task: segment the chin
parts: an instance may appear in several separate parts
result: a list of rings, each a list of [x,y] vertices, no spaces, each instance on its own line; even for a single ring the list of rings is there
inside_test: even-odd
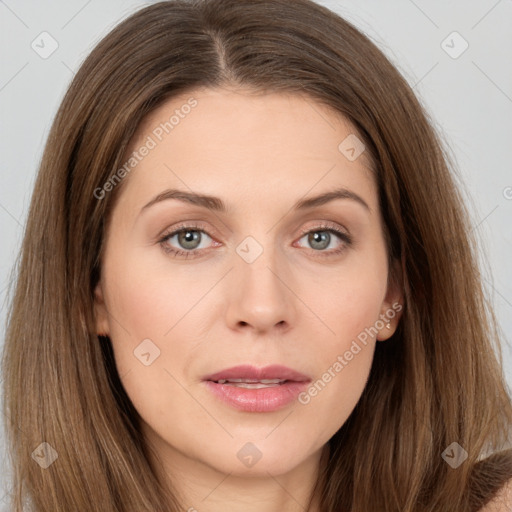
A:
[[[223,450],[221,454],[217,453],[213,453],[210,460],[205,460],[206,463],[220,472],[242,477],[252,476],[257,477],[264,477],[268,478],[269,473],[275,476],[288,473],[307,460],[310,455],[306,453],[299,453],[296,446],[300,443],[295,443],[295,449],[285,449],[279,446],[257,441],[253,442],[237,442]]]

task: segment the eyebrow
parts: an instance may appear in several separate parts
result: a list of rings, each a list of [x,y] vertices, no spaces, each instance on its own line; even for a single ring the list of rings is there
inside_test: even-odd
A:
[[[143,207],[140,213],[154,205],[163,201],[174,199],[205,208],[209,210],[221,213],[227,213],[228,209],[226,203],[220,198],[208,195],[176,189],[168,189],[156,196]],[[337,199],[348,199],[354,201],[364,207],[367,211],[371,213],[371,209],[368,205],[359,195],[348,189],[342,187],[331,191],[326,192],[310,198],[298,200],[291,209],[300,211],[320,206]]]

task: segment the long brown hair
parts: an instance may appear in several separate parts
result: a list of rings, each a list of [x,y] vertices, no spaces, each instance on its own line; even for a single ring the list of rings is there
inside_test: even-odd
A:
[[[399,327],[391,339],[377,346],[368,383],[353,413],[331,440],[329,458],[317,481],[322,511],[383,512],[475,512],[512,476],[511,453],[502,451],[508,441],[512,407],[503,376],[498,325],[483,290],[467,213],[451,170],[455,168],[426,113],[404,78],[368,38],[333,12],[308,0],[175,0],[147,6],[121,23],[97,45],[78,71],[60,107],[47,142],[31,202],[8,320],[3,362],[6,428],[13,471],[12,509],[20,512],[24,501],[31,501],[36,512],[181,510],[177,494],[158,481],[138,425],[138,416],[120,383],[108,339],[99,339],[94,328],[93,291],[101,272],[101,250],[109,217],[123,182],[99,201],[94,193],[123,165],[122,157],[143,117],[175,94],[201,87],[245,86],[256,91],[283,91],[301,94],[336,110],[354,124],[374,164],[390,259],[399,263],[405,304]],[[467,458],[456,470],[443,458],[457,442],[467,453]],[[46,468],[34,462],[38,455],[58,459]]]

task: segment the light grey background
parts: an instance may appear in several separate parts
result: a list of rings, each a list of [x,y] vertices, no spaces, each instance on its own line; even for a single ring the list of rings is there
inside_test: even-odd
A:
[[[512,384],[512,349],[510,344],[512,327],[512,231],[510,227],[512,214],[512,0],[429,0],[325,0],[319,2],[336,11],[361,29],[387,54],[404,75],[432,116],[448,147],[456,157],[472,214],[472,224],[481,242],[482,267],[488,293],[494,304],[504,334],[503,353],[508,384]],[[95,44],[122,19],[147,3],[131,0],[55,0],[40,2],[33,0],[0,0],[0,47],[2,52],[0,74],[0,297],[2,304],[0,315],[0,349],[4,339],[6,289],[11,268],[17,256],[36,172],[52,119],[74,73]],[[7,489],[7,473],[1,470],[6,461],[6,448],[0,429],[0,509]],[[59,45],[54,53],[44,60],[31,46],[33,41],[48,50],[51,41],[39,35],[46,30]],[[461,55],[457,55],[465,46],[465,40],[469,46]]]

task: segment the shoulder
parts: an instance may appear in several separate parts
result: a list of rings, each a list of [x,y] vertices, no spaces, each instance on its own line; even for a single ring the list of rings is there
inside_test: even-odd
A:
[[[512,511],[512,478],[504,484],[490,502],[485,505],[479,512],[508,512]]]

